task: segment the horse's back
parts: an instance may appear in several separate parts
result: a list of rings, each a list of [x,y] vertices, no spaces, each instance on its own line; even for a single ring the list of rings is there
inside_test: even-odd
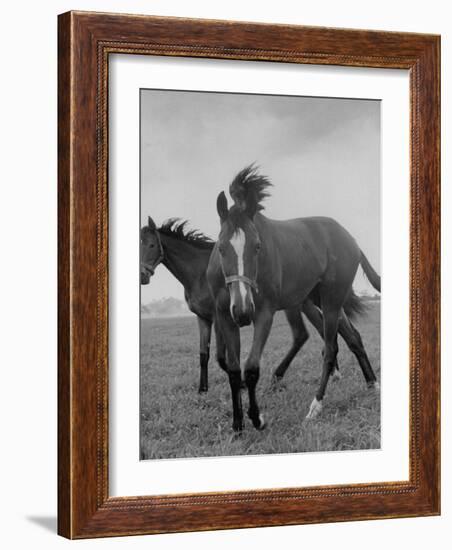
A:
[[[280,245],[289,244],[289,246],[294,252],[293,245],[300,245],[306,249],[306,247],[312,247],[319,251],[334,250],[339,252],[343,249],[347,249],[354,254],[359,254],[359,248],[356,242],[349,232],[338,222],[334,218],[319,216],[312,217],[301,217],[282,221],[265,218],[265,223]]]

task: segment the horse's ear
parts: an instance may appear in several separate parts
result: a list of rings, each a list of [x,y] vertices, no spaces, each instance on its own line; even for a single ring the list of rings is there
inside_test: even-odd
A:
[[[222,222],[225,221],[228,215],[228,204],[226,196],[224,192],[223,191],[218,195],[217,200],[217,211]]]
[[[149,215],[148,218],[148,227],[152,230],[156,230],[156,225],[152,218]]]

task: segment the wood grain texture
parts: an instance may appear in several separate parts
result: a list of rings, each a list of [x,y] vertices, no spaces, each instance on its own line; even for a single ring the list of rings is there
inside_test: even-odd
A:
[[[58,530],[61,535],[72,538],[249,527],[439,514],[439,325],[439,244],[440,197],[439,192],[439,37],[428,35],[139,16],[72,12],[59,16],[59,131],[58,135],[59,237],[59,385],[59,413]],[[108,61],[110,53],[133,53],[143,55],[164,55],[410,69],[411,132],[410,321],[410,480],[406,482],[201,494],[111,498],[108,492]]]
[[[71,427],[70,394],[70,355],[71,351],[70,340],[70,254],[70,193],[69,186],[71,178],[70,169],[70,136],[71,132],[70,115],[71,109],[70,56],[70,32],[61,32],[62,27],[67,27],[70,18],[70,14],[65,14],[59,19],[58,50],[58,118],[59,122],[58,131],[58,529],[60,533],[71,533],[70,514],[64,512],[71,509],[71,472],[70,449]]]

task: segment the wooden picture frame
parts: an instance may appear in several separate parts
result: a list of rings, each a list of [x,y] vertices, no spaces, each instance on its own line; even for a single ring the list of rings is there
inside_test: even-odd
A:
[[[58,207],[59,211],[58,276],[59,309],[58,324],[58,533],[69,538],[79,538],[219,529],[433,515],[440,514],[440,372],[439,367],[440,301],[440,140],[440,37],[431,35],[322,28],[81,12],[70,12],[59,16],[58,63]],[[381,68],[409,69],[411,118],[410,247],[410,429],[409,481],[280,489],[137,497],[109,497],[108,483],[108,104],[107,100],[109,55],[115,53],[232,59]]]

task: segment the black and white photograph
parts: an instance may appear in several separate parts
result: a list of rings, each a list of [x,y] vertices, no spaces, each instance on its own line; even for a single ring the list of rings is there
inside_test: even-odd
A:
[[[152,89],[140,89],[140,295],[140,460],[380,449],[381,441],[380,379],[381,221],[381,162],[380,139],[381,102],[377,100]]]

